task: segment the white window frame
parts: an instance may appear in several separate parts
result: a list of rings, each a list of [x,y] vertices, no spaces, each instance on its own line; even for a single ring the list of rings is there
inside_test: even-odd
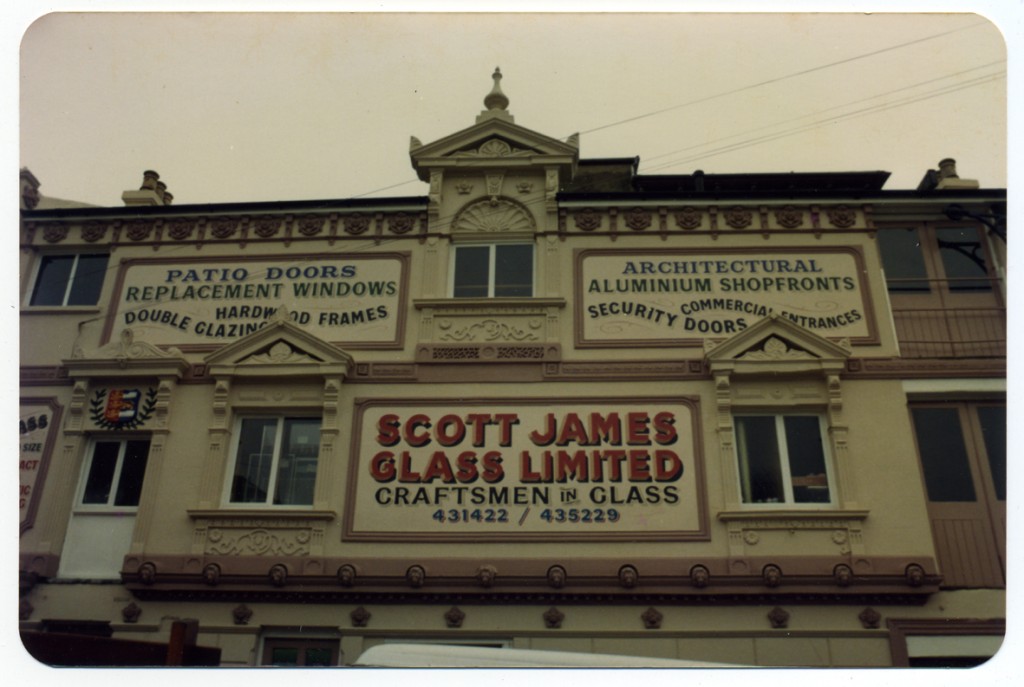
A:
[[[148,441],[146,470],[143,474],[143,484],[145,477],[145,473],[149,468],[149,455],[152,449],[152,440],[150,436],[142,435],[98,436],[91,438],[87,446],[86,456],[83,463],[74,504],[74,512],[85,513],[137,513],[138,505],[131,506],[114,504],[121,475],[128,443],[134,441]],[[85,493],[89,474],[93,464],[97,444],[106,442],[120,444],[115,469],[111,479],[110,491],[106,504],[84,503]],[[142,487],[140,484],[140,502]]]
[[[97,295],[96,303],[68,305],[68,301],[72,293],[81,258],[87,256],[107,256],[108,260],[106,271],[110,270],[109,261],[110,255],[101,251],[99,252],[64,253],[45,253],[39,255],[34,268],[33,277],[25,295],[25,306],[33,308],[96,308],[102,297],[103,284],[106,280],[106,275],[100,280],[100,291]],[[58,258],[61,257],[73,257],[73,262],[60,304],[33,304],[32,302],[40,280],[42,276],[42,269],[44,261],[48,258]]]
[[[507,240],[509,241],[486,242],[468,242],[454,243],[450,252],[450,261],[448,273],[448,281],[447,292],[451,298],[455,298],[455,279],[458,251],[463,248],[477,248],[484,247],[488,248],[488,294],[479,298],[495,298],[496,258],[497,246],[504,245],[514,245],[529,246],[531,250],[531,274],[530,295],[520,298],[533,298],[537,291],[537,251],[534,242],[526,240]]]
[[[811,411],[748,412],[734,411],[732,417],[734,436],[734,464],[741,506],[746,509],[796,509],[811,510],[834,509],[838,508],[836,475],[833,463],[828,420],[825,414]],[[784,501],[761,503],[744,501],[739,433],[736,420],[741,417],[770,417],[774,418],[784,496]],[[786,441],[784,419],[787,417],[814,417],[818,419],[819,435],[822,446],[829,500],[824,502],[797,503],[794,498],[788,445]]]
[[[317,441],[317,467],[314,485],[320,474],[320,459],[323,447],[323,418],[319,415],[289,414],[247,414],[238,416],[235,421],[235,429],[231,444],[230,459],[228,463],[222,498],[223,507],[240,509],[253,508],[292,509],[313,509],[313,504],[276,504],[272,502],[276,491],[282,445],[284,438],[284,422],[290,420],[319,420],[320,430]],[[231,501],[232,490],[238,458],[239,447],[242,437],[242,423],[247,420],[277,420],[277,429],[275,435],[271,468],[267,491],[267,498],[264,502],[248,501]]]

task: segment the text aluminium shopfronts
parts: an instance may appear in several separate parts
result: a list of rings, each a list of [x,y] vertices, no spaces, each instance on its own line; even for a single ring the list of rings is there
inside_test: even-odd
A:
[[[470,402],[371,400],[357,400],[346,508],[346,538],[372,540],[474,540],[489,541],[524,539],[707,539],[697,399],[685,398],[605,399],[484,399]]]
[[[849,338],[863,344],[876,339],[870,296],[865,289],[863,255],[855,248],[810,248],[798,249],[659,251],[582,250],[576,255],[577,335],[580,345],[617,345],[624,341],[649,344],[731,336],[767,316],[778,314],[826,338]]]
[[[366,255],[310,255],[229,259],[221,258],[185,260],[145,259],[127,261],[121,265],[115,299],[116,309],[107,326],[106,338],[128,326],[150,341],[173,345],[217,345],[231,342],[263,327],[281,305],[286,306],[293,321],[324,340],[366,346],[400,345],[408,256],[398,253]]]

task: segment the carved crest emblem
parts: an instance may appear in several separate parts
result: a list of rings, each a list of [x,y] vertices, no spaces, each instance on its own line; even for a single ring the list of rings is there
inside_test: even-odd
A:
[[[151,416],[156,404],[157,390],[150,388],[144,393],[139,389],[101,389],[96,392],[90,404],[90,417],[97,426],[111,430],[134,429],[143,425]]]

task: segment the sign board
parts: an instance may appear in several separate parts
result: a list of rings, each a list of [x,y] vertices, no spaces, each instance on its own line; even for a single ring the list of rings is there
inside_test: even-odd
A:
[[[854,248],[765,249],[759,250],[668,250],[657,252],[638,250],[583,250],[576,254],[577,343],[582,346],[621,345],[623,341],[638,345],[661,345],[715,338],[728,338],[765,317],[777,313],[826,338],[848,338],[859,343],[877,342],[870,299],[866,286],[862,254]]]
[[[165,345],[216,345],[228,343],[262,328],[283,304],[296,324],[324,340],[365,348],[400,346],[407,278],[407,255],[391,253],[367,255],[328,254],[249,258],[213,258],[186,260],[152,259],[129,260],[122,264],[115,292],[114,313],[107,324],[105,339],[127,327],[132,329],[144,340]]]
[[[697,399],[689,398],[614,398],[606,399],[485,399],[470,401],[405,400],[357,400],[346,502],[346,540],[583,540],[702,540],[708,537]]]
[[[21,399],[19,411],[19,470],[20,474],[19,501],[21,532],[27,531],[33,525],[49,461],[60,420],[60,406],[48,399]]]

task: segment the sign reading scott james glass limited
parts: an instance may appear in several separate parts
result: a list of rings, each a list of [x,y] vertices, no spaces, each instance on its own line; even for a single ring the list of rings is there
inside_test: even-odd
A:
[[[353,539],[536,539],[563,538],[696,539],[706,537],[702,469],[696,425],[697,403],[694,399],[629,399],[430,401],[378,400],[358,401],[347,495],[346,537]]]
[[[577,294],[578,340],[582,344],[628,341],[643,343],[666,342],[710,337],[728,338],[769,315],[778,314],[822,336],[832,338],[847,337],[865,342],[874,337],[870,303],[863,279],[863,258],[856,249],[811,248],[722,251],[582,251],[577,254]]]
[[[367,345],[397,344],[399,336],[407,257],[401,254],[331,255],[187,260],[145,259],[128,261],[122,266],[117,287],[116,313],[108,324],[107,336],[128,326],[151,342],[165,344],[224,344],[261,329],[283,304],[293,321],[324,340]]]

